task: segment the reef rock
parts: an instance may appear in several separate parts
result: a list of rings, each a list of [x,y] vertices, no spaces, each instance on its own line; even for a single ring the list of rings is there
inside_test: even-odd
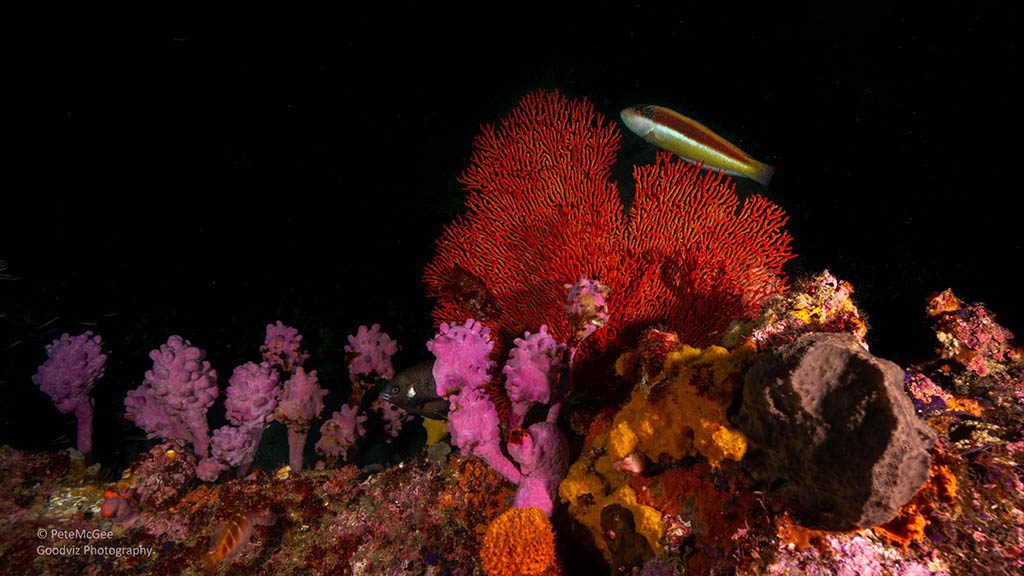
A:
[[[781,481],[785,492],[803,521],[819,527],[836,530],[875,526],[892,520],[928,478],[931,458],[927,450],[934,442],[934,433],[915,414],[912,402],[903,390],[904,371],[892,362],[872,356],[851,334],[812,333],[761,357],[746,373],[739,425],[761,454],[755,465],[755,473],[769,481]]]

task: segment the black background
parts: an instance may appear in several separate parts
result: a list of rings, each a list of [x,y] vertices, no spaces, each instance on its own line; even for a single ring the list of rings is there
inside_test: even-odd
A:
[[[363,323],[379,322],[404,345],[399,366],[423,357],[432,326],[420,274],[443,224],[462,211],[462,191],[456,183],[480,124],[499,121],[526,91],[543,88],[589,99],[611,119],[628,104],[661,104],[695,117],[778,170],[765,194],[788,211],[797,254],[791,273],[827,268],[855,285],[857,300],[870,319],[872,351],[907,364],[931,350],[922,304],[929,293],[952,286],[964,299],[985,301],[1017,333],[1024,331],[1019,271],[1024,255],[1020,231],[1020,46],[1017,8],[993,3],[912,4],[893,2],[747,7],[711,11],[703,5],[639,3],[569,6],[521,4],[462,9],[378,4],[274,25],[164,18],[130,26],[73,22],[44,27],[15,42],[6,81],[12,164],[3,194],[0,256],[19,280],[2,280],[0,442],[35,448],[67,446],[73,437],[73,417],[60,415],[29,380],[49,340],[65,331],[98,330],[111,351],[106,378],[97,386],[97,457],[112,463],[122,457],[127,438],[141,435],[122,419],[124,391],[141,384],[149,350],[178,333],[205,349],[225,380],[236,364],[257,358],[265,324],[278,318],[302,330],[335,406],[343,395],[342,337]],[[651,161],[655,151],[626,131],[615,178],[628,196],[631,164]],[[741,181],[741,194],[761,189]]]

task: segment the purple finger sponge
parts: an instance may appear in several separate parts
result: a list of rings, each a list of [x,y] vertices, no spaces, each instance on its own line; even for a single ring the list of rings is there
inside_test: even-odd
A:
[[[251,362],[236,368],[231,376],[226,393],[225,405],[227,418],[234,426],[258,426],[261,433],[273,420],[281,388],[278,375],[267,362],[256,364]]]
[[[307,374],[302,367],[298,367],[292,376],[285,384],[279,398],[274,417],[288,427],[289,451],[289,464],[295,472],[302,470],[304,444],[313,420],[321,414],[324,408],[323,397],[329,392],[318,385],[317,372],[313,370]]]
[[[346,404],[321,426],[321,438],[317,443],[315,448],[318,453],[325,456],[331,464],[338,459],[348,460],[348,452],[365,433],[364,422],[369,418],[364,414],[360,414],[357,406]]]
[[[202,480],[213,481],[225,470],[235,467],[238,477],[243,477],[248,473],[263,433],[273,419],[281,388],[277,372],[266,362],[259,364],[250,362],[236,368],[229,380],[225,401],[226,415],[230,425],[224,426],[213,432],[211,456],[202,460],[197,467],[197,474]]]
[[[136,389],[128,392],[125,401],[126,417],[146,432],[149,438],[161,438],[166,441],[174,439],[193,442],[195,454],[200,458],[206,458],[209,454],[209,435],[206,413],[219,394],[216,372],[205,359],[205,352],[179,336],[170,336],[166,344],[149,354],[154,363],[153,369],[146,372],[143,384]]]
[[[45,347],[48,358],[38,369],[32,380],[45,393],[50,396],[57,408],[64,414],[74,412],[77,420],[77,449],[88,457],[92,450],[93,399],[88,395],[97,380],[103,376],[106,358],[101,349],[102,339],[90,331],[73,337],[66,333]]]
[[[265,361],[273,367],[286,373],[290,373],[299,367],[311,356],[301,348],[302,337],[296,328],[290,327],[278,320],[275,324],[267,324],[266,329],[265,343],[259,348]]]

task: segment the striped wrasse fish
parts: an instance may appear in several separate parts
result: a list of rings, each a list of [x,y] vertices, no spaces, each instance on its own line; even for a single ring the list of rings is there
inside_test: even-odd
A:
[[[627,127],[653,145],[695,162],[703,162],[705,167],[730,174],[751,178],[762,185],[767,185],[775,171],[773,167],[758,161],[721,136],[694,120],[667,108],[656,106],[635,106],[623,110],[620,115]]]
[[[234,514],[228,521],[219,525],[211,539],[210,549],[203,557],[206,574],[213,574],[222,563],[230,563],[244,550],[254,531],[256,525],[270,526],[276,522],[276,516],[268,512],[263,513]]]

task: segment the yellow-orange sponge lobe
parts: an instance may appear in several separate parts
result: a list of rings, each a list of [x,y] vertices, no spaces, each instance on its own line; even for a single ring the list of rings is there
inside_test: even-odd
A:
[[[536,508],[512,508],[500,515],[488,526],[481,550],[481,563],[486,576],[540,576],[555,568],[555,541],[551,523],[545,514]]]

